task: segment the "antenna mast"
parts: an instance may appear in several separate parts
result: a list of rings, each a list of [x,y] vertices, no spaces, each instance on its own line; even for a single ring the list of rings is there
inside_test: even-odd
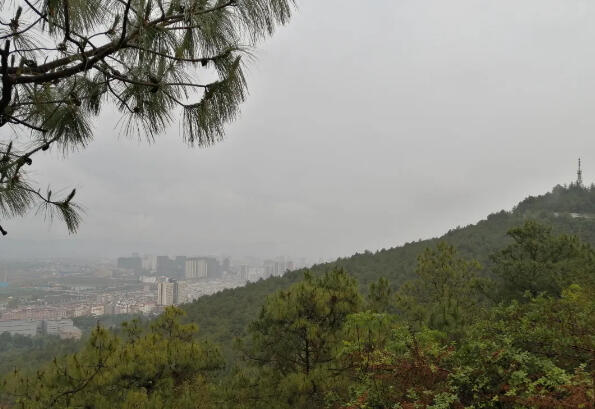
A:
[[[582,186],[583,186],[582,170],[581,167],[581,160],[579,157],[578,162],[577,181],[577,186],[581,187]]]

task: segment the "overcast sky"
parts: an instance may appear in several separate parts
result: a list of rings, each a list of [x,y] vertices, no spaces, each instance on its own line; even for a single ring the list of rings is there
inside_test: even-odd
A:
[[[170,254],[217,254],[267,256],[284,255],[328,258],[387,247],[442,234],[452,227],[473,223],[500,209],[508,209],[529,194],[540,194],[575,177],[577,156],[583,156],[585,180],[595,180],[595,2],[588,0],[301,0],[293,21],[259,48],[249,71],[250,95],[238,120],[229,127],[226,141],[207,149],[190,149],[183,144],[177,124],[152,146],[119,136],[116,116],[107,112],[96,122],[96,139],[87,150],[62,159],[55,152],[34,160],[34,176],[65,191],[74,186],[87,213],[79,234],[70,237],[61,223],[46,224],[34,216],[2,222],[10,234],[0,242],[0,256],[113,256],[132,252]]]

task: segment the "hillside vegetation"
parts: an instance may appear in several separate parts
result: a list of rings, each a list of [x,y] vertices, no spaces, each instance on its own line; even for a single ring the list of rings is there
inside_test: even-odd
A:
[[[595,245],[595,219],[573,217],[570,213],[595,214],[595,187],[583,188],[572,185],[568,187],[558,186],[547,194],[525,199],[511,211],[502,211],[491,215],[476,224],[454,229],[439,238],[408,243],[403,246],[371,252],[367,251],[329,263],[313,266],[311,271],[314,276],[341,267],[354,277],[360,291],[366,293],[370,284],[383,277],[387,280],[388,287],[394,292],[406,281],[414,278],[418,257],[426,248],[434,246],[441,240],[454,245],[462,256],[477,260],[480,264],[479,275],[487,277],[493,276],[494,267],[490,255],[513,241],[506,233],[511,229],[521,225],[528,220],[537,220],[553,228],[554,233],[568,233],[575,234],[586,242]],[[217,294],[203,297],[182,307],[186,313],[185,322],[197,323],[200,329],[199,336],[218,344],[228,360],[236,358],[237,352],[232,347],[235,339],[244,336],[250,322],[257,318],[262,305],[268,296],[281,289],[285,289],[303,279],[306,270],[296,270],[288,273],[282,277],[275,277],[249,284],[245,287],[222,291]],[[42,337],[30,340],[4,335],[0,347],[0,374],[7,373],[17,367],[22,369],[35,368],[57,356],[75,352],[83,344]],[[80,318],[76,324],[89,332],[96,324],[96,319]],[[108,323],[118,324],[129,317],[118,317],[102,319],[103,325]]]
[[[343,267],[325,265],[303,273],[302,278],[292,283],[298,273],[254,284],[239,292],[244,297],[229,302],[245,314],[235,316],[232,308],[217,311],[217,316],[231,315],[224,322],[233,322],[240,336],[236,338],[233,355],[202,336],[194,323],[183,324],[184,311],[172,306],[150,324],[134,320],[124,324],[119,332],[96,327],[79,352],[54,360],[34,373],[17,371],[0,381],[0,407],[31,409],[133,409],[385,409],[593,409],[595,397],[595,247],[575,235],[557,233],[549,226],[531,219],[508,230],[504,244],[488,256],[489,267],[482,268],[478,260],[464,255],[449,241],[430,242],[417,255],[412,273],[372,281],[366,291]],[[588,229],[588,220],[557,217],[557,229],[566,226]],[[337,262],[359,262],[400,251],[394,248],[374,255],[366,254]],[[199,301],[188,307],[193,315],[204,312]],[[232,333],[217,324],[218,336],[231,339]],[[370,280],[370,263],[362,263],[360,273]],[[517,210],[497,217],[524,218],[523,213]],[[480,228],[481,224],[449,233],[453,236]],[[254,306],[238,302],[254,303],[258,311],[250,318]],[[243,319],[249,320],[243,329],[238,329]],[[238,292],[227,291],[228,300]]]

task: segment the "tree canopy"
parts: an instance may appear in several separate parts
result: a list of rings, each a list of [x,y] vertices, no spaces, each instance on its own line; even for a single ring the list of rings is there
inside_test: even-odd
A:
[[[502,211],[491,214],[476,224],[454,228],[438,238],[410,242],[400,246],[373,251],[365,251],[327,263],[311,266],[312,274],[319,275],[335,268],[343,268],[357,280],[360,291],[367,294],[367,305],[376,312],[395,311],[394,296],[390,307],[386,302],[387,292],[395,294],[405,282],[420,278],[416,273],[418,258],[427,248],[434,249],[439,241],[443,241],[456,248],[457,257],[470,261],[474,260],[482,265],[482,269],[476,272],[483,291],[495,301],[505,292],[502,288],[486,287],[486,280],[500,281],[502,276],[496,273],[496,262],[493,256],[516,242],[508,232],[523,228],[526,222],[533,221],[547,229],[551,228],[551,238],[567,237],[571,242],[580,239],[582,248],[587,244],[595,247],[595,219],[576,217],[566,214],[549,212],[551,192],[531,199],[531,206],[516,207],[513,211]],[[243,287],[225,290],[216,294],[202,297],[182,307],[188,312],[188,319],[196,323],[224,348],[226,355],[231,353],[231,340],[235,337],[244,335],[248,324],[259,316],[261,300],[276,291],[287,288],[302,278],[304,270],[296,270],[279,277],[273,277],[250,283]],[[556,187],[557,203],[561,213],[572,201],[575,193],[573,187],[565,188]],[[587,200],[593,200],[595,189],[580,189]],[[560,265],[578,263],[586,259],[579,257],[571,260],[561,261]],[[563,288],[571,281],[563,281],[558,288]],[[538,292],[547,290],[540,285]],[[387,283],[379,282],[384,277]],[[524,289],[519,294],[523,299]],[[373,282],[372,292],[368,289]]]
[[[236,118],[240,104],[246,97],[246,81],[243,70],[244,62],[258,41],[273,33],[276,27],[287,22],[292,14],[292,0],[19,0],[0,2],[0,75],[1,79],[0,126],[10,128],[0,139],[0,216],[4,219],[25,214],[36,205],[48,218],[56,215],[64,220],[69,231],[74,232],[79,225],[81,209],[73,201],[76,190],[59,197],[49,188],[41,191],[26,169],[33,164],[33,156],[52,148],[65,153],[86,147],[94,137],[92,123],[107,103],[120,113],[123,131],[151,141],[182,115],[183,139],[190,145],[210,145],[224,137],[224,124]],[[8,231],[0,226],[0,232],[5,235]]]
[[[575,236],[563,234],[559,235],[553,234],[551,227],[532,221],[528,221],[524,225],[511,229],[508,234],[514,242],[493,255],[494,273],[501,282],[501,290],[505,292],[501,297],[522,298],[527,292],[532,296],[536,296],[542,292],[557,296],[573,282],[593,280],[595,269],[595,252],[590,245],[582,242]]]
[[[124,324],[120,333],[96,327],[80,352],[59,358],[35,371],[15,371],[0,382],[0,407],[29,409],[92,408],[269,409],[372,409],[391,408],[414,409],[593,409],[595,365],[595,292],[592,269],[584,273],[571,252],[557,254],[558,261],[568,261],[568,279],[560,292],[539,291],[520,297],[506,290],[509,278],[494,277],[491,290],[501,298],[487,297],[482,287],[472,285],[478,264],[461,256],[455,247],[442,242],[420,253],[413,285],[403,285],[394,296],[386,279],[376,281],[365,303],[354,278],[341,269],[332,269],[318,276],[306,271],[301,280],[267,297],[245,335],[237,338],[237,356],[225,358],[212,343],[196,339],[196,325],[180,323],[183,311],[171,307],[152,323],[134,321]],[[535,246],[547,249],[553,238],[541,233],[546,228],[530,223],[512,231],[522,231]],[[413,315],[400,300],[407,296],[418,301]],[[572,239],[578,247],[588,247],[576,239]],[[537,268],[547,277],[548,269]]]
[[[210,380],[207,376],[221,369],[223,363],[216,347],[206,342],[196,342],[193,337],[197,329],[195,325],[181,325],[179,321],[181,310],[170,308],[148,327],[139,325],[134,321],[126,324],[123,337],[100,327],[95,329],[81,351],[61,359],[56,359],[33,376],[16,371],[3,385],[4,396],[25,408],[64,408],[81,407],[102,409],[139,407],[150,408],[175,407],[180,408],[212,408],[209,398]]]

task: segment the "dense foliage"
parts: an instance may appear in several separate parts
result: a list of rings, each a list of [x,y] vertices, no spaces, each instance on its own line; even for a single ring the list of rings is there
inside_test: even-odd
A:
[[[63,340],[56,336],[48,335],[31,337],[20,335],[13,335],[5,332],[0,334],[0,374],[5,374],[17,368],[22,369],[34,369],[58,356],[62,356],[77,351],[80,346],[79,341],[69,340]]]
[[[581,242],[576,236],[564,235],[556,236],[552,234],[551,228],[532,222],[527,222],[524,226],[510,230],[508,234],[514,242],[491,257],[494,263],[494,272],[502,281],[502,290],[509,296],[516,298],[523,297],[528,291],[532,296],[536,296],[542,292],[552,295],[559,296],[565,288],[574,282],[588,282],[593,279],[595,271],[595,254],[590,246]]]
[[[362,295],[354,278],[340,268],[318,275],[307,272],[301,280],[267,297],[258,314],[235,344],[239,359],[225,361],[218,349],[208,342],[197,340],[195,324],[180,324],[182,310],[171,308],[147,326],[133,319],[119,334],[97,327],[80,352],[50,363],[35,373],[14,373],[1,384],[5,404],[24,408],[134,408],[355,409],[374,408],[437,409],[459,408],[516,409],[594,408],[595,396],[595,292],[592,247],[574,237],[552,234],[548,228],[531,221],[509,232],[515,240],[493,257],[494,268],[507,271],[490,279],[479,277],[479,262],[463,257],[453,245],[442,242],[421,252],[418,258],[414,277],[393,294],[388,281],[382,278],[370,286],[368,294]],[[542,278],[551,276],[551,257],[530,258],[534,280],[521,296],[508,285],[510,281],[522,283],[527,271],[522,263],[518,269],[512,268],[529,243],[536,248],[564,249],[568,242],[581,251],[563,251],[554,258],[566,268],[567,278],[561,291]]]
[[[140,407],[145,408],[178,407],[213,407],[208,395],[211,389],[210,378],[206,375],[218,371],[223,365],[220,355],[215,347],[207,343],[194,341],[195,325],[180,325],[178,318],[182,311],[170,308],[147,327],[132,321],[125,325],[125,335],[119,336],[101,327],[95,328],[82,351],[62,359],[57,359],[32,375],[16,373],[3,382],[3,398],[22,407],[45,409],[53,407],[124,408]]]
[[[531,209],[495,214],[477,225],[449,232],[442,240],[412,243],[400,248],[359,255],[307,271],[294,272],[199,300],[183,310],[172,308],[151,323],[134,320],[113,331],[97,326],[78,353],[62,356],[36,370],[21,369],[6,375],[0,386],[0,406],[27,408],[130,408],[351,409],[393,408],[410,409],[580,409],[592,409],[595,401],[595,254],[592,244],[594,222],[588,218],[549,214],[534,201]],[[12,345],[36,342],[3,335],[0,341]],[[205,323],[199,334],[193,320]],[[221,351],[211,340],[223,340]],[[552,227],[536,221],[550,220]],[[507,234],[496,235],[506,226]]]
[[[99,318],[91,316],[78,317],[73,319],[74,325],[82,331],[84,335],[82,340],[62,339],[54,335],[40,334],[34,337],[30,337],[5,333],[0,333],[0,374],[8,373],[16,368],[23,369],[33,369],[53,360],[54,357],[66,355],[78,351],[87,337],[98,324],[105,328],[121,331],[120,327],[123,322],[134,320],[141,322],[149,319],[132,314],[120,314],[118,315],[106,315]]]
[[[595,184],[587,187],[572,183],[568,186],[564,186],[558,185],[550,192],[542,196],[536,197],[529,197],[517,205],[516,210],[520,212],[542,210],[559,213],[574,213],[595,216]]]

